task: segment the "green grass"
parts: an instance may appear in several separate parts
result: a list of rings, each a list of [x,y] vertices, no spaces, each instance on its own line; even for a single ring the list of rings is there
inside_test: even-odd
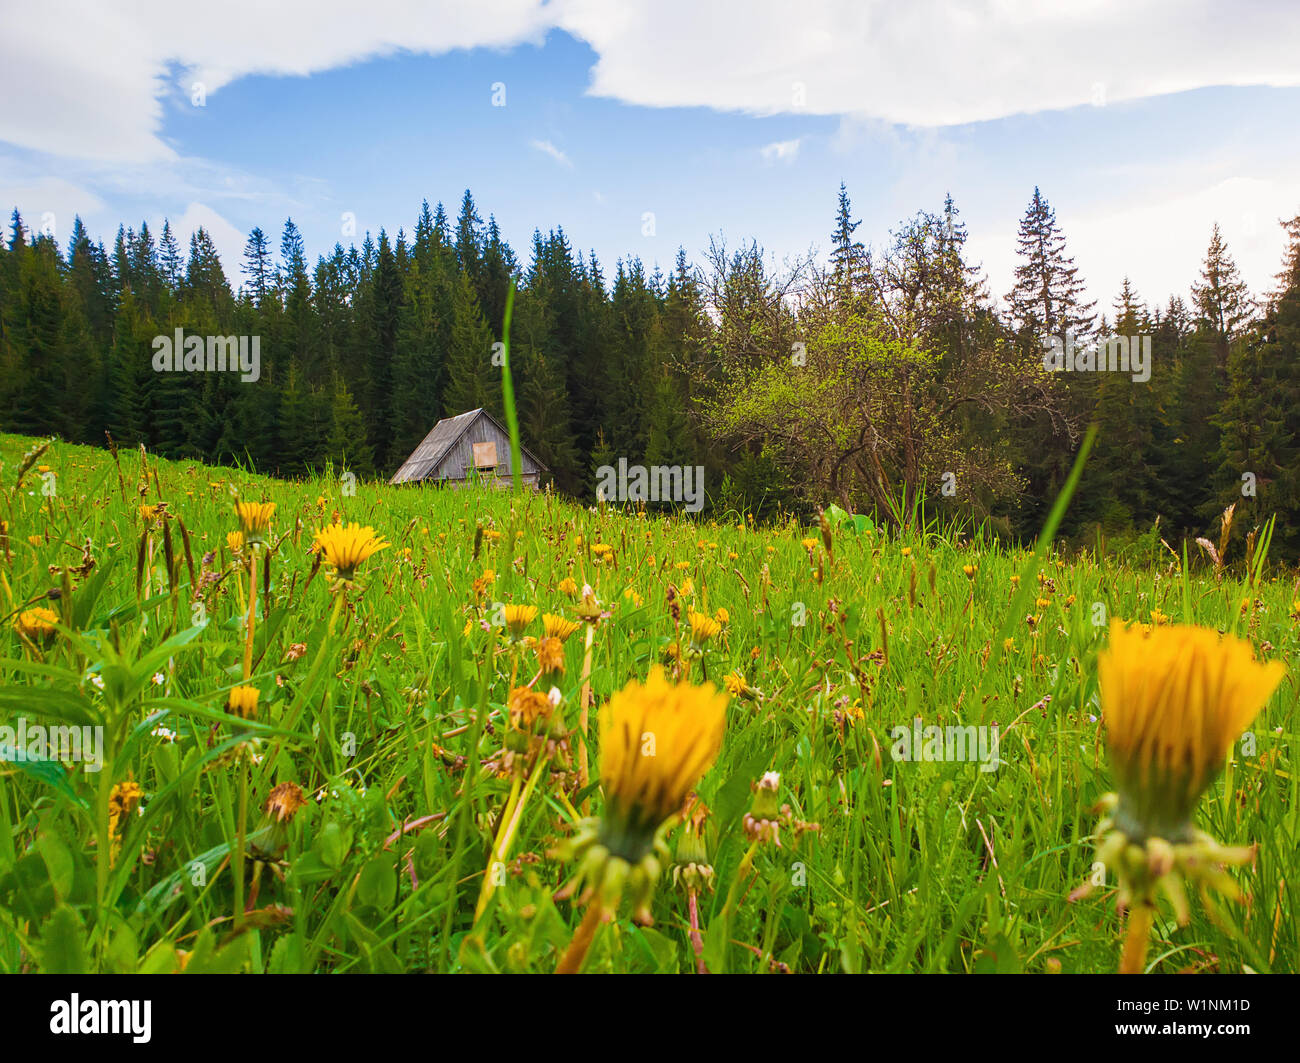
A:
[[[1111,786],[1099,725],[1095,658],[1106,637],[1100,616],[1150,621],[1152,614],[1238,631],[1269,657],[1296,660],[1295,579],[1274,564],[1254,588],[1196,565],[1190,573],[1158,543],[1127,558],[1013,550],[982,537],[962,546],[940,528],[900,539],[878,528],[839,526],[830,560],[814,527],[753,528],[581,507],[544,494],[358,486],[350,497],[332,476],[301,483],[56,444],[13,486],[28,440],[0,436],[0,520],[7,522],[9,559],[0,562],[0,722],[103,722],[111,763],[98,775],[51,763],[0,764],[0,970],[175,970],[279,971],[553,970],[583,912],[552,895],[574,869],[552,854],[585,800],[599,813],[600,789],[546,774],[526,808],[503,876],[476,926],[472,920],[510,780],[489,770],[502,746],[514,655],[492,624],[495,603],[521,602],[573,617],[561,579],[589,583],[613,614],[596,627],[590,680],[597,703],[650,668],[684,632],[665,595],[671,582],[689,607],[730,613],[723,632],[689,668],[694,683],[739,670],[761,699],[732,698],[722,755],[701,784],[715,889],[699,897],[701,934],[710,970],[885,971],[1114,971],[1122,939],[1112,880],[1074,903],[1067,897],[1092,876],[1094,805]],[[1295,714],[1298,677],[1294,667],[1200,807],[1198,824],[1226,844],[1260,843],[1257,864],[1237,873],[1248,903],[1195,900],[1189,926],[1158,918],[1148,962],[1157,970],[1297,969]],[[693,971],[686,894],[667,869],[658,884],[651,927],[634,926],[626,911],[598,933],[584,970]],[[231,487],[244,499],[276,501],[268,582],[258,595],[253,682],[262,694],[255,723],[226,713],[227,692],[241,681],[249,573],[224,542],[234,527]],[[892,728],[937,724],[1000,725],[1002,765],[892,760]],[[352,589],[336,593],[323,570],[313,575],[312,532],[335,512],[381,531],[394,545],[365,563]],[[749,843],[741,823],[763,772],[781,772],[780,800],[814,829],[759,848],[728,925],[722,911]],[[101,845],[109,786],[130,777],[144,793],[109,865]],[[247,926],[236,932],[231,856],[238,838],[242,790],[247,834],[266,860],[247,859]],[[264,825],[262,807],[273,785],[296,781],[309,799],[279,838]],[[64,629],[46,646],[23,644],[10,617],[33,602],[59,611]],[[563,713],[577,727],[583,631],[568,639]],[[162,501],[170,517],[146,536],[138,505]],[[611,545],[615,563],[599,564],[589,547]],[[487,568],[498,577],[479,598],[473,586]],[[536,671],[525,654],[518,683]]]

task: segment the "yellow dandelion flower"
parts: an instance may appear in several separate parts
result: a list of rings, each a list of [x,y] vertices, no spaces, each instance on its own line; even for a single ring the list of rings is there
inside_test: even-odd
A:
[[[542,639],[539,643],[536,651],[539,669],[543,675],[562,675],[566,669],[564,642],[558,637],[549,636]]]
[[[525,629],[531,624],[538,614],[538,607],[533,605],[507,604],[502,607],[503,620],[511,639],[517,641],[522,638]]]
[[[688,619],[692,634],[692,643],[695,648],[699,649],[721,630],[721,624],[716,620],[703,613],[692,610],[688,613]]]
[[[728,697],[709,685],[671,684],[660,667],[655,666],[644,684],[633,680],[601,707],[598,716],[600,743],[600,778],[606,804],[601,836],[611,853],[635,865],[648,853],[658,828],[682,807],[686,797],[712,765],[721,748]]]
[[[714,619],[720,624],[724,626],[728,624],[730,619],[728,610],[724,607],[719,607],[715,613]]]
[[[507,703],[509,719],[514,728],[521,731],[531,732],[538,721],[548,719],[554,707],[545,694],[527,687],[517,687],[510,693]]]
[[[125,832],[123,821],[134,813],[143,795],[142,787],[132,780],[126,780],[114,785],[110,792],[108,806],[109,833],[111,837],[110,864],[114,863],[120,847],[122,836]]]
[[[963,566],[963,572],[968,578],[973,580],[978,571],[978,566],[969,564]]]
[[[143,504],[138,507],[138,513],[141,519],[146,523],[152,522],[159,514],[161,507],[157,505]]]
[[[227,706],[230,713],[246,720],[256,718],[259,695],[257,687],[242,685],[235,687],[229,692]]]
[[[1152,628],[1148,636],[1116,620],[1111,623],[1109,648],[1099,656],[1098,668],[1109,755],[1115,771],[1120,801],[1115,821],[1132,837],[1156,836],[1179,841],[1191,830],[1191,816],[1201,795],[1216,776],[1236,739],[1263,707],[1286,673],[1282,662],[1256,663],[1250,642],[1209,629],[1188,625],[1165,625]]]
[[[56,626],[60,621],[59,614],[43,606],[22,611],[13,623],[20,634],[35,642],[44,642],[53,637],[56,631]]]
[[[237,553],[244,548],[244,536],[242,532],[238,531],[232,531],[226,534],[226,544],[232,553]]]
[[[724,686],[728,693],[739,698],[747,688],[747,683],[744,676],[738,671],[732,671],[725,676],[723,680]]]
[[[1187,624],[1128,628],[1118,620],[1111,623],[1109,647],[1099,656],[1098,667],[1108,753],[1118,789],[1102,799],[1108,814],[1099,826],[1098,860],[1117,874],[1119,908],[1131,907],[1120,973],[1142,972],[1159,889],[1172,905],[1180,925],[1191,918],[1185,882],[1238,899],[1241,889],[1223,867],[1250,863],[1254,847],[1225,847],[1192,825],[1196,804],[1222,767],[1237,738],[1269,700],[1286,671],[1281,662],[1257,663],[1249,641]]]
[[[390,545],[369,526],[363,527],[355,523],[344,526],[337,522],[325,528],[316,530],[315,543],[321,551],[325,559],[335,570],[340,580],[349,581],[355,578],[356,569],[367,559]]]
[[[578,595],[578,587],[574,579],[570,577],[566,577],[557,584],[556,590],[572,599],[576,599]]]
[[[554,638],[563,642],[579,628],[579,623],[555,614],[547,613],[543,615],[544,634],[546,638]]]
[[[276,503],[237,502],[234,507],[246,542],[250,545],[264,543],[269,524],[276,508]]]
[[[806,537],[801,540],[801,544],[805,550],[812,552],[817,546],[820,540],[810,537]]]

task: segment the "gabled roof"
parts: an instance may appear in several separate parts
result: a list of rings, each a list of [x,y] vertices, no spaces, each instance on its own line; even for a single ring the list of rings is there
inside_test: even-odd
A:
[[[463,435],[480,416],[489,420],[508,438],[509,432],[493,415],[483,408],[477,408],[461,414],[440,420],[392,477],[389,482],[393,484],[423,480],[436,470],[438,466]],[[543,470],[548,468],[526,448],[521,445],[521,451]]]

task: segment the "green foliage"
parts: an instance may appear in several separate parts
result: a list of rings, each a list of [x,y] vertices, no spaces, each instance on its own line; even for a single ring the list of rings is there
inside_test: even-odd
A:
[[[574,870],[556,852],[586,800],[600,814],[601,790],[549,774],[522,814],[514,849],[482,919],[473,912],[511,777],[500,773],[509,691],[534,670],[491,625],[497,601],[574,615],[560,580],[590,583],[609,615],[594,630],[590,683],[598,705],[690,636],[665,593],[669,581],[684,608],[729,615],[691,670],[691,682],[740,675],[749,693],[732,699],[721,757],[698,789],[710,811],[703,838],[717,890],[698,894],[699,942],[710,970],[882,971],[1113,970],[1122,930],[1107,890],[1070,902],[1093,872],[1092,808],[1111,783],[1100,749],[1095,658],[1105,639],[1095,611],[1148,622],[1156,614],[1236,631],[1287,660],[1300,651],[1290,592],[1263,538],[1250,576],[1235,551],[1225,572],[1182,571],[1152,532],[1109,561],[1053,548],[1047,535],[1036,553],[963,538],[961,525],[927,519],[903,534],[833,504],[825,510],[835,558],[825,555],[816,526],[648,517],[609,506],[586,509],[539,493],[391,488],[363,480],[351,494],[334,477],[282,483],[248,473],[57,444],[34,459],[58,475],[55,497],[9,490],[30,440],[0,436],[4,537],[0,549],[0,722],[104,726],[103,771],[46,760],[0,765],[0,971],[377,972],[417,970],[552,971],[582,913],[553,894]],[[1201,808],[1202,825],[1228,844],[1261,843],[1257,864],[1238,873],[1253,903],[1158,926],[1158,969],[1294,970],[1299,889],[1291,887],[1297,678],[1289,677]],[[670,861],[655,893],[653,928],[634,927],[625,911],[596,935],[586,971],[684,971],[696,968],[686,895]],[[261,692],[256,717],[244,720],[225,709],[231,687],[241,682],[249,571],[227,546],[233,485],[244,499],[274,500],[269,579],[258,581],[252,683]],[[1001,725],[1001,766],[892,760],[893,730],[923,721]],[[312,571],[309,530],[332,512],[379,529],[394,545],[365,562],[349,590]],[[757,777],[776,770],[792,820],[776,845],[751,846],[742,826]],[[578,727],[584,640],[571,637],[558,687],[566,726]],[[20,640],[11,617],[41,600],[56,609],[61,629],[46,643]],[[240,805],[246,809],[245,925],[232,928]],[[273,788],[297,784],[306,803],[283,823],[266,807]],[[107,817],[115,786],[139,785],[139,806],[119,821]],[[147,533],[137,506],[168,503]],[[738,493],[735,515],[763,507]],[[609,544],[614,561],[601,563],[590,544]]]

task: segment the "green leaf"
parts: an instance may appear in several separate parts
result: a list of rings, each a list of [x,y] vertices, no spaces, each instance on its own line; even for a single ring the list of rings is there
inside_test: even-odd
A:
[[[86,958],[84,929],[77,913],[68,905],[59,905],[42,927],[39,970],[46,974],[84,974],[88,971]]]
[[[390,860],[382,856],[378,856],[369,861],[362,870],[357,887],[357,898],[361,903],[384,911],[391,907],[395,898],[397,889],[397,877],[395,867]]]

